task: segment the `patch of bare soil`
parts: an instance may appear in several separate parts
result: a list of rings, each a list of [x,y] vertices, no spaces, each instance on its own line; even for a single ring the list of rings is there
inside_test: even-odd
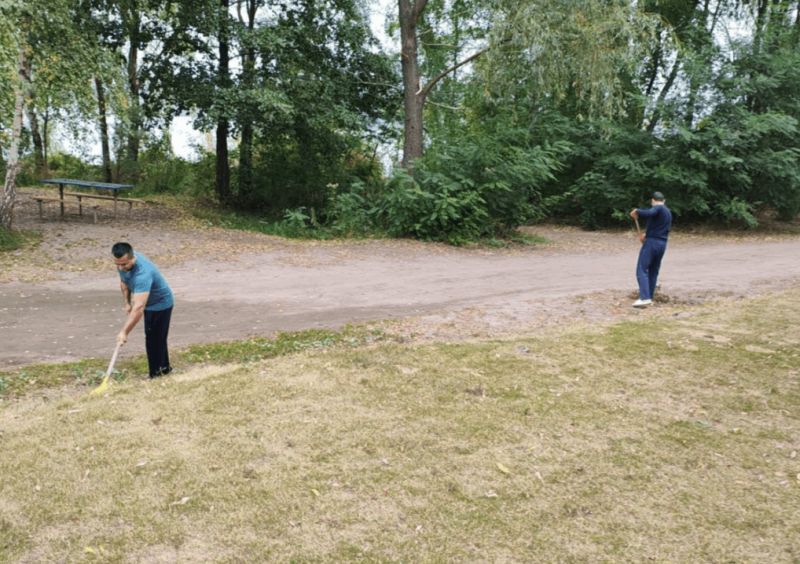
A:
[[[588,232],[572,227],[541,225],[523,229],[548,240],[548,244],[495,249],[482,246],[463,248],[406,240],[307,242],[201,226],[185,212],[152,202],[129,210],[123,205],[114,219],[110,203],[102,203],[96,224],[91,214],[78,215],[76,205],[68,206],[62,219],[57,206],[49,203],[41,220],[32,194],[52,194],[52,190],[20,190],[14,217],[16,228],[42,232],[40,245],[0,256],[0,367],[108,356],[124,319],[117,277],[110,259],[110,246],[125,240],[157,262],[177,296],[169,342],[174,346],[313,328],[338,328],[345,324],[380,321],[388,332],[413,341],[444,341],[505,336],[578,321],[593,323],[636,316],[685,315],[686,306],[745,297],[796,285],[800,278],[800,239],[785,225],[756,232],[690,232],[677,228],[672,235],[660,278],[661,291],[652,310],[632,310],[636,286],[634,272],[639,247],[634,230]],[[123,356],[143,353],[143,340],[138,329],[123,351]]]

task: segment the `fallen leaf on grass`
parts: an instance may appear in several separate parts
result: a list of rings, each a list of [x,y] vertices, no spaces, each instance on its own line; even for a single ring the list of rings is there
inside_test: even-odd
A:
[[[498,496],[498,494],[497,493],[493,491],[490,491],[485,494],[487,498],[497,498]]]
[[[316,496],[319,496],[320,494],[318,490],[313,488],[311,489],[312,493]]]
[[[499,462],[497,462],[497,466],[499,470],[506,474],[510,474],[510,470],[501,463]]]
[[[140,467],[144,466],[149,462],[147,461],[143,461],[136,464],[135,467]]]
[[[178,501],[171,503],[170,506],[180,505],[184,505],[192,498],[188,497],[183,497]]]

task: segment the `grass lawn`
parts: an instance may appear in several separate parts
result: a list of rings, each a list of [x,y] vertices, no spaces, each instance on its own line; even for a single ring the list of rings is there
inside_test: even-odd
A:
[[[311,347],[287,355],[235,364],[198,367],[154,382],[122,381],[107,396],[71,395],[50,403],[30,398],[0,407],[0,562],[239,563],[445,562],[538,563],[800,563],[800,357],[800,292],[647,315],[640,320],[600,326],[579,326],[514,339],[420,346],[392,343],[348,347]]]

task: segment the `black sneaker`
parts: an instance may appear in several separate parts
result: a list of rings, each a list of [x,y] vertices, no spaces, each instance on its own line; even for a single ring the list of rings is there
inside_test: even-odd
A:
[[[163,368],[154,374],[152,374],[148,377],[151,379],[167,375],[173,372],[173,368],[171,367],[167,367],[169,368],[163,369]]]

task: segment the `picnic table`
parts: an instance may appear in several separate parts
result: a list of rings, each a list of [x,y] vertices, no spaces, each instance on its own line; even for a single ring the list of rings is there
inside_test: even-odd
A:
[[[56,202],[60,203],[61,216],[63,219],[64,213],[65,196],[71,196],[76,197],[79,209],[79,215],[82,215],[82,211],[83,199],[113,200],[114,204],[114,218],[116,218],[118,202],[124,202],[129,204],[129,209],[132,208],[133,203],[142,203],[144,201],[130,198],[119,198],[119,191],[126,189],[133,188],[135,185],[127,184],[117,184],[78,180],[57,178],[41,180],[42,183],[59,185],[59,199],[51,198],[33,197],[39,204],[40,220],[42,217],[42,204],[46,202]],[[73,186],[103,190],[108,190],[111,195],[106,195],[90,194],[79,192],[65,192],[64,186]],[[95,213],[95,223],[96,221],[96,211]]]

